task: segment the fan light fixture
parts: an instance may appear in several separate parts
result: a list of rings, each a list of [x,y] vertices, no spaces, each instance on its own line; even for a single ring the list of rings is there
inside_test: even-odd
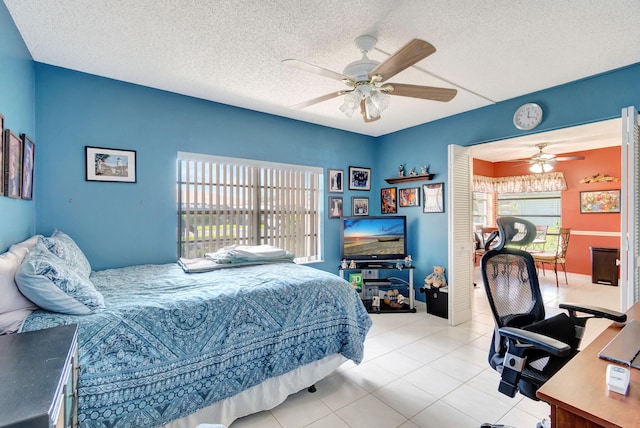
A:
[[[530,171],[534,173],[538,173],[549,172],[553,170],[553,166],[550,164],[546,162],[536,162],[529,167]]]
[[[337,91],[291,106],[292,108],[301,109],[340,96],[344,96],[343,102],[339,109],[348,117],[352,117],[355,110],[359,108],[364,121],[368,123],[380,119],[380,115],[389,105],[390,95],[394,95],[443,102],[448,102],[456,96],[458,90],[454,89],[386,82],[387,80],[432,54],[436,51],[435,47],[426,41],[418,39],[413,39],[385,60],[381,62],[368,58],[368,53],[374,49],[377,41],[375,37],[368,35],[363,35],[356,38],[355,43],[362,56],[359,60],[353,61],[345,67],[343,73],[339,73],[295,59],[286,59],[281,62],[288,66],[340,81],[349,89]]]
[[[383,111],[388,107],[390,100],[390,96],[369,83],[362,83],[358,82],[354,90],[350,91],[345,94],[343,103],[340,107],[340,109],[347,117],[351,117],[356,109],[359,108],[361,101],[365,102],[367,119],[377,119]]]

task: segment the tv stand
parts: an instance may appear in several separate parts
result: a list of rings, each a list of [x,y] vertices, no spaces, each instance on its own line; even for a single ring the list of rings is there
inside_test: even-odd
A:
[[[408,300],[401,308],[392,308],[381,302],[380,307],[374,307],[371,292],[378,296],[379,288],[393,290],[395,285],[389,279],[383,278],[375,278],[377,279],[368,278],[362,285],[362,290],[360,296],[366,308],[369,313],[416,313],[414,305],[415,299],[414,293],[413,278],[414,266],[406,267],[403,264],[402,271],[408,271],[408,280],[407,291],[409,295]],[[343,280],[345,277],[345,271],[357,271],[370,270],[383,271],[398,270],[395,262],[377,262],[365,262],[357,263],[355,269],[345,268],[339,267],[339,275]]]
[[[362,263],[356,263],[357,269],[392,269],[396,268],[396,264],[395,263],[385,262],[366,262]]]

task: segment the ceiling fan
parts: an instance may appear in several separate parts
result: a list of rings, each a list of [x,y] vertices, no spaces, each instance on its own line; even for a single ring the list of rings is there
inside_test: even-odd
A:
[[[509,162],[526,162],[530,164],[530,171],[537,173],[548,172],[552,171],[556,163],[560,161],[585,160],[585,156],[557,156],[553,154],[543,152],[543,149],[549,145],[546,143],[535,144],[539,151],[528,159],[519,159],[508,161]]]
[[[293,108],[300,109],[340,96],[344,95],[344,102],[339,109],[350,118],[358,106],[365,122],[370,122],[380,119],[380,113],[389,105],[389,95],[396,95],[437,101],[448,102],[456,96],[458,90],[454,89],[395,83],[385,83],[387,80],[435,52],[437,50],[429,43],[419,39],[414,39],[401,48],[382,63],[368,58],[367,54],[372,51],[377,41],[374,37],[367,35],[356,37],[355,44],[362,54],[362,58],[347,65],[342,74],[295,59],[284,59],[282,64],[343,82],[349,88],[334,92],[291,106]]]

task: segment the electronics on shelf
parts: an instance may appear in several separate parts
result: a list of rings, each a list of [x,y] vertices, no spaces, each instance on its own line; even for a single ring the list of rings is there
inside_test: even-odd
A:
[[[369,216],[357,216],[342,218],[341,239],[341,254],[340,259],[349,261],[354,260],[360,268],[388,268],[391,263],[394,267],[397,260],[404,260],[407,255],[407,233],[405,216],[383,216],[379,217]]]

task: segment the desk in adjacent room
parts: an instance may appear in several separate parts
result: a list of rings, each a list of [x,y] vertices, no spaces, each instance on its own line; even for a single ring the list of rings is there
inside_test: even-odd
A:
[[[640,370],[631,368],[631,378],[628,396],[624,396],[607,390],[606,379],[606,369],[609,362],[599,358],[598,353],[621,329],[611,325],[539,389],[536,396],[551,405],[551,419],[553,428],[640,427]],[[628,319],[640,319],[640,303],[636,303],[627,311]]]

